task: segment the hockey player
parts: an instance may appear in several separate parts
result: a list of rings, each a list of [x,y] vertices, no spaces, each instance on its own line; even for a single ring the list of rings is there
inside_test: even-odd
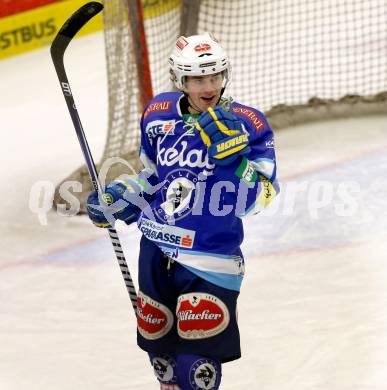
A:
[[[242,218],[249,214],[254,214],[266,207],[277,194],[275,155],[272,131],[262,112],[226,98],[222,95],[232,74],[229,59],[216,39],[207,34],[179,38],[169,59],[171,76],[179,92],[162,93],[150,101],[143,113],[141,121],[141,145],[140,156],[145,168],[138,176],[121,178],[106,186],[104,198],[107,203],[100,202],[96,193],[91,193],[88,200],[89,216],[98,227],[110,227],[116,218],[130,223],[136,221],[142,234],[139,259],[139,284],[137,317],[138,331],[138,345],[149,354],[151,362],[162,389],[218,389],[221,381],[221,364],[241,357],[236,305],[244,272],[244,260],[240,248],[243,238]],[[114,204],[124,200],[127,207],[114,208]]]

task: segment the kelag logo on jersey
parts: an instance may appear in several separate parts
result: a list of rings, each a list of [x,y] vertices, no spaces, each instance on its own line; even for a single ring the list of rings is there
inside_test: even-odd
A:
[[[145,237],[152,241],[159,242],[167,244],[172,244],[179,247],[186,248],[192,248],[193,246],[195,235],[195,231],[190,230],[162,224],[142,218],[139,224],[140,231],[142,232]]]
[[[175,125],[176,127],[176,121],[174,120],[162,121],[164,120],[156,120],[147,124],[146,129],[146,133],[151,144],[154,138],[159,135],[174,135]]]
[[[163,166],[172,167],[174,166],[196,168],[204,168],[209,171],[213,170],[215,166],[208,161],[208,156],[207,151],[195,148],[191,148],[187,141],[182,141],[172,147],[166,147],[162,146],[161,137],[157,141],[157,163]]]

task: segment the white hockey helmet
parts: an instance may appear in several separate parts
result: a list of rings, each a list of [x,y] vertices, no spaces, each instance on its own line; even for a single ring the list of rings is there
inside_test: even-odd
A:
[[[201,35],[195,35],[188,37],[180,36],[177,40],[173,51],[169,59],[170,69],[172,80],[180,91],[184,89],[184,78],[187,76],[204,76],[219,73],[224,71],[223,88],[225,88],[231,76],[231,67],[228,57],[216,38],[211,34],[207,32]]]

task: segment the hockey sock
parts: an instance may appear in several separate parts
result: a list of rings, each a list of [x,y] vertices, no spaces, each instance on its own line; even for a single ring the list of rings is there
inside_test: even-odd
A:
[[[169,388],[173,389],[173,385],[177,385],[176,368],[176,362],[175,357],[171,354],[155,354],[149,353],[150,362],[154,370],[154,373],[161,385],[161,388],[169,389]]]
[[[176,355],[177,367],[177,380],[180,390],[215,390],[219,389],[221,378],[221,362],[217,359],[195,355],[181,354]]]

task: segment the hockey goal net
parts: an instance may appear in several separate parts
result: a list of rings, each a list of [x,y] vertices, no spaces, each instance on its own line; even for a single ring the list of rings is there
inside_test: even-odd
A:
[[[171,89],[167,60],[177,36],[211,31],[218,38],[230,57],[232,65],[232,81],[226,93],[242,103],[253,106],[265,112],[274,130],[287,125],[315,119],[322,119],[340,116],[387,112],[387,0],[350,0],[346,1],[332,0],[156,0],[104,0],[104,22],[109,100],[109,115],[106,145],[101,162],[112,157],[120,157],[130,162],[136,171],[141,167],[138,159],[139,137],[139,121],[143,105],[153,95]],[[83,207],[86,195],[91,189],[86,169],[82,167],[66,179],[82,181],[83,187],[81,201]],[[110,173],[110,178],[114,178],[126,168],[117,163]],[[56,202],[64,203],[57,195]]]

